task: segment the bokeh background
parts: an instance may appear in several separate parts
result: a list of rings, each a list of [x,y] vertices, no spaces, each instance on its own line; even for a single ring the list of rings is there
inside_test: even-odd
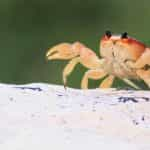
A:
[[[42,82],[56,84],[62,84],[62,71],[67,62],[68,61],[51,61],[47,62],[45,58],[45,54],[48,48],[58,43],[66,41],[66,42],[81,41],[94,50],[99,55],[99,39],[104,34],[105,30],[109,29],[115,33],[120,33],[127,31],[132,36],[142,41],[150,41],[150,0],[144,0],[140,1],[134,0],[123,0],[125,1],[117,0],[1,0],[0,3],[0,73],[0,82],[5,83],[9,83],[22,84],[34,82]],[[69,86],[79,88],[82,76],[86,70],[82,65],[78,65],[69,78],[68,83]],[[90,81],[90,87],[95,87],[100,83],[96,81]],[[121,82],[115,82],[120,84],[118,85],[124,84]]]

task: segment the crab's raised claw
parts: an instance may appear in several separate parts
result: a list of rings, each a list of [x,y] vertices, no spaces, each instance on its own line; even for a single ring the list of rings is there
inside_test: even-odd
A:
[[[77,53],[73,51],[72,46],[71,44],[67,43],[62,43],[60,44],[59,44],[49,49],[46,55],[46,57],[48,60],[59,59],[65,60],[66,59],[70,59],[78,55],[77,54]]]

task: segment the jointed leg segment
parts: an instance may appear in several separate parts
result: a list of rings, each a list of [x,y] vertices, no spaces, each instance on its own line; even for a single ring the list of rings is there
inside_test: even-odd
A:
[[[141,69],[137,70],[137,74],[140,78],[144,80],[144,81],[148,86],[150,89],[150,70],[146,70]]]
[[[146,65],[150,65],[150,48],[147,48],[140,58],[138,59],[134,65],[135,68],[142,68]]]
[[[140,89],[142,89],[130,80],[126,78],[125,78],[121,80],[123,80],[123,81],[132,87],[139,90]]]
[[[81,88],[83,89],[87,89],[88,87],[88,79],[92,79],[97,80],[102,78],[107,75],[103,70],[99,69],[90,69],[92,70],[88,70],[83,77],[81,83]]]
[[[109,76],[105,78],[102,82],[99,87],[102,88],[110,88],[112,85],[115,77],[111,75],[109,75]]]
[[[63,71],[63,81],[65,87],[67,83],[67,76],[69,76],[73,70],[75,66],[79,63],[80,63],[80,57],[75,57],[77,58],[74,58],[70,61],[69,62],[66,66]]]
[[[129,67],[138,69],[142,68],[146,65],[150,65],[150,48],[146,48],[145,52],[140,56],[136,62],[130,61],[129,61],[126,63],[130,66]]]

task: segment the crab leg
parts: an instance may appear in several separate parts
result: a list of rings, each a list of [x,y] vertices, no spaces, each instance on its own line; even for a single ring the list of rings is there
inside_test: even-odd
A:
[[[108,74],[106,73],[101,69],[90,69],[92,70],[88,70],[84,75],[81,82],[81,88],[83,89],[87,89],[88,87],[88,79],[92,79],[97,80],[102,78],[106,76]]]
[[[69,76],[74,69],[75,66],[79,63],[80,63],[80,57],[75,57],[77,58],[74,58],[70,61],[69,62],[66,66],[63,71],[63,81],[65,87],[67,83],[67,76]]]
[[[122,80],[129,85],[134,88],[140,90],[138,89],[142,89],[139,87],[134,83],[130,80],[126,78],[123,78]]]
[[[115,77],[111,75],[109,75],[109,76],[105,78],[102,82],[99,87],[102,88],[110,88],[112,85]]]
[[[148,86],[150,89],[150,70],[146,70],[140,69],[136,71],[137,74],[140,78],[144,80],[144,81]]]
[[[147,48],[140,58],[137,60],[134,66],[136,67],[134,68],[142,68],[143,67],[147,64],[148,65],[150,65],[150,48]]]
[[[139,69],[144,67],[146,65],[150,65],[150,48],[146,48],[146,50],[144,52],[134,64],[134,62],[130,62],[129,60],[128,65],[133,68],[139,68]]]

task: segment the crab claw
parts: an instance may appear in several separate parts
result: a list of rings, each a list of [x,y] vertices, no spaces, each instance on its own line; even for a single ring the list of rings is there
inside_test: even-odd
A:
[[[66,43],[62,43],[60,44],[59,44],[49,49],[46,55],[46,57],[48,60],[59,59],[65,60],[74,58],[75,57],[78,55],[73,49],[73,48],[72,44]]]

